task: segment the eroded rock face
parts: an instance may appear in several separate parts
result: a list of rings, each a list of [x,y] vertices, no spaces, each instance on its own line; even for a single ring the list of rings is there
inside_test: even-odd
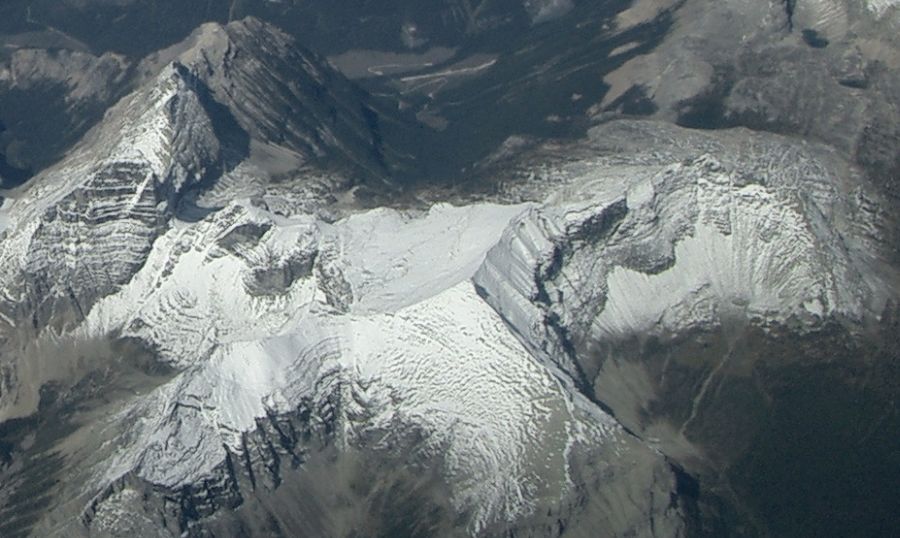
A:
[[[294,39],[272,26],[252,18],[226,25],[206,24],[193,33],[184,44],[168,49],[147,62],[151,65],[173,55],[209,88],[212,98],[227,110],[256,143],[277,145],[296,152],[311,161],[329,159],[349,167],[356,166],[376,174],[384,173],[385,162],[377,131],[377,116],[366,101],[367,97],[314,54],[298,47]]]
[[[134,118],[135,128],[100,133],[101,140],[112,144],[98,162],[93,154],[86,151],[72,159],[68,165],[49,172],[37,182],[29,196],[15,203],[15,220],[5,231],[9,237],[5,245],[3,262],[9,283],[6,287],[6,319],[24,319],[33,314],[35,327],[44,327],[54,312],[71,304],[76,316],[83,316],[95,298],[106,294],[127,281],[142,262],[165,223],[171,204],[182,190],[199,181],[218,159],[220,148],[202,104],[181,74],[174,70],[160,74],[159,85],[148,95],[139,95],[122,105],[128,118]]]
[[[64,50],[54,51],[32,48],[21,48],[12,53],[8,66],[0,79],[12,88],[29,90],[44,84],[64,84],[68,90],[66,100],[72,105],[85,101],[105,101],[114,96],[110,94],[122,80],[129,64],[124,57],[111,53],[106,53],[96,56],[83,52]]]

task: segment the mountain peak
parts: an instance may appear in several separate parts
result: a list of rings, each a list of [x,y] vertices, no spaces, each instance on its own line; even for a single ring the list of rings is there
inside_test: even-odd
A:
[[[273,26],[252,17],[224,24],[213,22],[206,23],[197,28],[184,43],[188,48],[179,54],[177,61],[198,69],[203,64],[210,68],[220,68],[224,66],[226,58],[235,54],[236,50],[252,39],[260,40],[264,39],[279,42],[285,46],[289,46],[291,38]]]
[[[272,25],[251,17],[228,23],[208,23],[201,26],[187,39],[158,58],[184,67],[197,81],[208,89],[209,97],[221,106],[254,141],[263,146],[277,146],[296,153],[308,162],[327,163],[350,163],[357,174],[382,176],[386,173],[378,128],[378,115],[369,101],[368,95],[348,81],[322,58],[298,45],[294,39]]]
[[[76,320],[89,311],[94,301],[127,282],[168,220],[183,206],[182,218],[203,217],[189,204],[182,204],[187,192],[201,192],[222,182],[242,188],[240,179],[225,177],[241,164],[251,167],[257,182],[278,173],[289,177],[303,168],[333,168],[338,173],[363,177],[381,174],[376,120],[364,93],[272,25],[251,18],[225,25],[207,24],[166,56],[151,78],[109,110],[102,121],[65,160],[45,172],[17,196],[15,216],[6,231],[16,245],[0,253],[0,263],[9,279],[0,283],[12,300],[0,302],[0,311],[15,321],[35,315],[41,324],[56,316],[55,310],[74,308]],[[111,240],[130,245],[130,253],[96,256]],[[17,278],[21,273],[67,275],[60,282]]]

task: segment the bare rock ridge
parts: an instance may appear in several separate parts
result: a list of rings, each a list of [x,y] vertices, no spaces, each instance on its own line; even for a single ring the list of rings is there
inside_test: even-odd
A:
[[[188,39],[187,50],[178,54],[176,61],[181,62],[210,90],[212,97],[232,114],[236,122],[258,143],[275,145],[295,151],[310,160],[329,159],[334,163],[348,163],[376,175],[386,173],[383,150],[378,139],[376,114],[367,102],[365,94],[347,81],[313,53],[299,48],[293,38],[274,27],[251,17],[226,25],[204,24]]]
[[[350,84],[315,54],[298,46],[294,39],[272,25],[250,18],[226,24],[205,23],[179,43],[140,59],[110,52],[94,55],[82,47],[49,50],[13,44],[8,59],[0,56],[0,114],[11,131],[0,142],[0,152],[8,162],[3,171],[5,189],[18,185],[18,177],[52,164],[119,99],[154,76],[167,61],[184,64],[259,142],[279,145],[303,154],[306,159],[330,160],[331,164],[360,169],[372,175],[385,175],[392,156],[384,154],[378,131],[378,116],[364,92]],[[40,101],[45,109],[41,114],[28,114]],[[71,136],[52,131],[62,123]]]

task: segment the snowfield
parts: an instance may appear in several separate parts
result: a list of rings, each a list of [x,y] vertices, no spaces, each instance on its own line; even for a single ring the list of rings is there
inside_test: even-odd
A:
[[[302,400],[320,401],[336,391],[348,395],[339,420],[341,442],[351,444],[367,432],[388,432],[402,425],[428,432],[428,447],[442,456],[458,509],[473,512],[473,530],[526,515],[548,491],[558,497],[570,490],[568,451],[576,443],[614,447],[623,441],[615,420],[599,411],[586,422],[566,372],[571,372],[553,323],[587,327],[599,341],[658,331],[680,331],[739,313],[766,322],[795,318],[812,325],[832,313],[861,318],[873,297],[841,237],[810,220],[803,209],[829,197],[817,188],[747,182],[708,154],[610,184],[601,169],[578,167],[544,203],[436,205],[425,211],[378,209],[358,212],[331,224],[309,216],[281,217],[241,200],[195,224],[179,223],[158,239],[145,265],[122,290],[100,300],[77,330],[84,336],[114,333],[142,340],[182,374],[121,412],[118,421],[134,424],[113,464],[100,474],[106,482],[133,470],[149,482],[177,489],[214,472],[229,451],[242,452],[241,437],[263,416],[289,412]]]

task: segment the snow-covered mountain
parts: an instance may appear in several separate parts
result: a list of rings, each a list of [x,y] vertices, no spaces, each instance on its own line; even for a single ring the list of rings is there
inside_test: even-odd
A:
[[[164,51],[146,63],[150,81],[107,113],[107,118],[62,162],[46,171],[25,190],[10,195],[4,232],[8,237],[3,257],[6,299],[3,309],[11,323],[31,316],[42,326],[57,301],[70,302],[75,310],[88,310],[93,299],[126,282],[143,261],[149,247],[174,213],[184,219],[218,206],[216,199],[237,188],[243,195],[264,195],[266,183],[274,179],[287,183],[300,168],[317,167],[322,177],[340,175],[346,179],[378,172],[378,148],[371,111],[358,93],[329,68],[315,64],[315,57],[296,49],[285,35],[252,19],[224,27],[210,24],[199,29],[183,46]],[[131,255],[110,256],[98,243],[114,249],[127,248]],[[328,170],[332,163],[340,163],[340,169]]]
[[[102,258],[109,275],[134,273],[102,293],[71,278],[66,283],[94,299],[81,318],[36,334],[48,346],[110,337],[137,342],[171,373],[155,386],[124,398],[113,410],[89,424],[91,435],[63,449],[72,472],[83,478],[66,485],[60,497],[80,500],[40,519],[35,528],[52,533],[123,532],[138,512],[149,522],[168,512],[164,532],[194,532],[219,523],[220,511],[289,480],[281,466],[303,468],[312,435],[337,448],[390,453],[415,438],[416,453],[449,488],[449,510],[465,515],[460,529],[477,534],[540,525],[547,510],[578,525],[584,502],[596,513],[583,522],[613,534],[660,532],[677,535],[691,525],[689,499],[679,499],[676,472],[654,447],[632,434],[595,402],[606,397],[586,372],[597,370],[580,348],[639,334],[674,334],[739,318],[764,327],[792,322],[811,329],[838,315],[858,323],[877,318],[895,289],[870,259],[879,247],[877,203],[862,185],[848,186],[827,170],[841,162],[788,141],[738,130],[713,136],[683,132],[655,123],[625,123],[598,128],[574,153],[587,156],[512,185],[524,203],[436,204],[427,209],[345,210],[348,215],[332,223],[304,213],[278,215],[252,199],[238,199],[194,222],[171,217],[142,255],[113,248]],[[217,137],[195,122],[186,129],[176,121],[140,131],[144,144],[130,143],[155,171],[171,165],[172,192],[184,187],[193,163],[152,161],[184,133],[192,147],[215,155]],[[166,96],[149,102],[200,108],[185,90],[178,68],[165,69],[152,87]],[[103,218],[65,229],[70,233],[96,232],[95,244],[113,239]],[[584,459],[602,458],[602,481],[586,492]],[[141,196],[110,189],[107,200],[138,208]],[[147,497],[177,495],[180,504],[160,510]],[[641,140],[626,152],[610,153],[603,144]],[[27,414],[21,389],[5,406]],[[272,427],[280,440],[258,437]],[[128,216],[109,219],[127,229]],[[80,506],[77,521],[63,515]],[[294,421],[289,433],[280,429],[282,421]],[[28,192],[15,203],[29,208]]]
[[[781,465],[792,467],[813,487],[831,464],[809,467],[796,453],[821,452],[831,462],[831,442],[853,445],[849,470],[879,496],[891,486],[860,461],[879,461],[894,429],[892,331],[897,328],[896,203],[883,178],[846,147],[743,128],[698,130],[674,125],[662,107],[654,118],[612,118],[621,101],[596,103],[585,136],[551,141],[517,135],[465,170],[470,182],[391,183],[391,171],[416,160],[384,142],[380,121],[405,121],[385,114],[383,106],[281,30],[251,17],[224,25],[211,23],[131,66],[134,87],[65,157],[4,197],[0,212],[0,536],[753,536],[796,532],[767,502],[784,489],[786,504],[802,498]],[[655,84],[652,98],[664,105],[665,84],[641,79],[653,65],[689,48],[657,51],[608,79],[610,92]],[[832,3],[796,4],[788,14],[781,6],[720,8],[782,15],[838,31]],[[576,2],[525,2],[534,26],[549,25],[581,6]],[[850,519],[843,523],[801,522],[803,531],[876,527],[882,523]],[[642,26],[658,6],[637,2],[616,24]],[[872,2],[869,19],[888,25],[897,8]],[[888,99],[878,93],[853,132],[856,137]],[[891,498],[872,501],[871,514],[889,514]],[[866,76],[890,89],[891,75],[874,69]],[[837,495],[822,501],[827,508],[844,502]]]

